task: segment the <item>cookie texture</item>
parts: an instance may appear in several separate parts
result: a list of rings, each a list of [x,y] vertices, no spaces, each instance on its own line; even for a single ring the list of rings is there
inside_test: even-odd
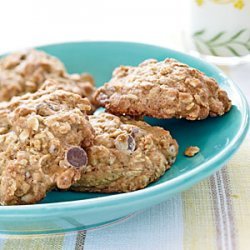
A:
[[[185,118],[189,120],[195,120],[204,119],[209,116],[220,116],[231,109],[231,102],[225,91],[220,88],[215,80],[208,77],[199,71],[173,59],[169,59],[159,62],[157,60],[151,59],[143,62],[136,67],[128,66],[121,66],[114,71],[112,79],[97,91],[95,95],[95,101],[100,105],[104,107],[110,112],[114,114],[138,115],[141,116],[145,115],[157,118]]]
[[[106,193],[119,192],[127,192],[142,189],[152,182],[156,180],[165,173],[175,161],[178,150],[178,146],[176,142],[171,136],[169,132],[159,127],[153,127],[142,121],[136,120],[126,117],[120,117],[105,113],[100,113],[102,114],[89,116],[89,120],[96,133],[93,146],[86,149],[88,160],[88,164],[83,170],[81,178],[77,183],[72,186],[72,189],[76,191],[102,192]]]
[[[88,111],[88,114],[93,114],[93,113],[96,109],[98,106],[94,104],[93,95],[96,89],[94,86],[94,81],[92,77],[88,74],[75,74],[71,75],[66,75],[63,77],[55,77],[45,81],[43,85],[38,89],[42,90],[46,90],[49,89],[50,91],[63,90],[71,92],[79,95],[82,97],[86,97],[90,101],[91,107],[90,111]]]
[[[49,79],[53,79],[55,87],[57,84],[57,89],[63,89],[80,95],[89,98],[92,102],[92,95],[95,90],[93,78],[88,74],[68,74],[62,62],[58,59],[41,51],[32,49],[30,50],[24,51],[11,54],[0,60],[0,101],[9,101],[14,96],[19,96],[28,93],[36,92],[40,88],[44,88],[43,83]],[[93,105],[91,109],[95,109]]]
[[[47,79],[51,77],[62,77],[66,71],[64,66],[58,59],[43,52],[31,49],[31,50],[13,53],[5,57],[0,60],[0,101],[6,101],[10,100],[14,96],[21,95],[28,92],[33,92],[37,91],[41,84]]]
[[[86,166],[87,162],[86,154],[84,148],[92,145],[94,137],[94,132],[88,120],[86,113],[91,108],[88,100],[82,98],[78,95],[73,93],[61,90],[54,91],[46,90],[41,90],[33,94],[27,94],[20,97],[13,98],[11,102],[1,103],[0,106],[0,191],[0,202],[2,205],[25,204],[29,204],[37,202],[44,198],[47,192],[54,188],[67,189],[75,182],[80,179],[82,169]]]

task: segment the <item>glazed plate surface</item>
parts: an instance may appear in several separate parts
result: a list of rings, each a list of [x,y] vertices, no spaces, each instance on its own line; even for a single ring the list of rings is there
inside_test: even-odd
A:
[[[185,54],[168,49],[144,44],[121,42],[79,42],[77,43],[67,43],[44,46],[39,48],[61,59],[65,64],[69,72],[73,73],[88,72],[93,75],[98,87],[108,81],[114,68],[120,65],[136,65],[147,58],[155,58],[161,61],[167,57],[172,57],[200,70],[218,81],[221,87],[227,91],[233,103],[233,109],[228,113],[221,117],[192,122],[183,120],[160,120],[149,118],[145,118],[150,124],[161,126],[171,131],[172,136],[178,141],[180,148],[176,163],[156,182],[142,190],[124,194],[106,194],[63,192],[50,192],[44,200],[38,204],[21,206],[0,206],[0,234],[35,234],[54,233],[70,231],[93,228],[119,219],[137,211],[147,208],[163,201],[175,194],[191,187],[196,183],[209,176],[224,165],[236,151],[239,147],[247,133],[249,116],[247,103],[244,97],[235,84],[219,70],[210,64]],[[198,146],[202,151],[194,157],[188,158],[183,155],[185,148],[192,145]]]

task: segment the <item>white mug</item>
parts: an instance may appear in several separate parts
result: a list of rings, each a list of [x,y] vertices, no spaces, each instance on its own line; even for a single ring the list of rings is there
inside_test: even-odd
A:
[[[214,57],[229,57],[240,58],[250,54],[250,0],[191,0],[191,11],[189,36],[191,37],[192,48],[197,51],[202,55],[206,55]]]

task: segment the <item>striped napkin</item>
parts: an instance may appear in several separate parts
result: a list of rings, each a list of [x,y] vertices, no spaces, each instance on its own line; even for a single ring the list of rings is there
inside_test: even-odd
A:
[[[0,249],[40,250],[49,249],[67,249],[106,250],[141,249],[145,250],[149,249],[170,250],[181,249],[200,250],[221,249],[225,250],[242,249],[250,250],[250,183],[249,179],[250,173],[250,156],[249,152],[250,144],[249,135],[238,152],[226,166],[211,177],[201,182],[189,190],[175,196],[171,199],[152,208],[133,215],[121,222],[110,225],[96,230],[82,231],[57,235],[41,236],[7,236],[0,239]]]

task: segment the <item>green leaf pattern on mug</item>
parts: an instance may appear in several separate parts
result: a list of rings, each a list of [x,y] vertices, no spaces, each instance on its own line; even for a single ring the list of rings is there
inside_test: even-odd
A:
[[[197,50],[202,53],[206,53],[204,50],[204,46],[212,55],[216,56],[220,56],[219,49],[223,48],[227,50],[229,55],[236,56],[242,56],[242,47],[246,51],[250,52],[250,35],[247,40],[241,36],[247,31],[246,29],[242,29],[234,34],[230,37],[229,38],[225,38],[225,37],[227,33],[224,31],[222,31],[216,34],[216,35],[209,39],[205,39],[204,36],[206,34],[206,30],[205,29],[197,31],[193,35],[193,37]]]

